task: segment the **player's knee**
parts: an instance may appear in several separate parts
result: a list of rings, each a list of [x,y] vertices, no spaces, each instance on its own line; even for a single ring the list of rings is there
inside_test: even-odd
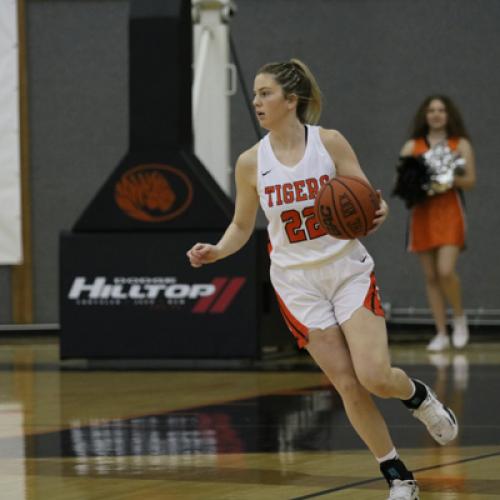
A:
[[[392,397],[392,386],[390,376],[390,374],[385,372],[372,373],[374,372],[366,372],[360,376],[360,381],[365,388],[371,393],[381,398],[388,398]]]
[[[359,391],[361,387],[360,383],[355,376],[351,375],[344,375],[337,377],[334,381],[334,385],[337,391],[343,399],[346,398],[355,398]]]

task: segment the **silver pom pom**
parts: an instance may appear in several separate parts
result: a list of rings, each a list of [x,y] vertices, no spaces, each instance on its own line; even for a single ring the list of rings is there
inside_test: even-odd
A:
[[[423,156],[424,160],[427,165],[430,178],[429,183],[423,187],[429,196],[431,196],[445,192],[452,188],[455,175],[463,175],[465,172],[465,160],[457,153],[452,151],[449,147],[447,143],[443,141],[428,150]]]

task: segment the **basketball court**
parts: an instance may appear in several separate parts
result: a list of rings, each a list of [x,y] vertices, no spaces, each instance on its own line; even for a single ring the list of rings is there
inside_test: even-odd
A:
[[[0,380],[2,391],[0,407],[0,498],[8,500],[27,499],[214,499],[385,499],[386,487],[371,456],[349,426],[339,397],[305,354],[260,361],[243,369],[217,370],[180,370],[166,367],[123,369],[117,364],[90,367],[81,361],[59,363],[57,338],[1,339]],[[415,471],[421,487],[421,499],[500,499],[500,428],[498,410],[500,346],[483,341],[472,344],[463,351],[427,355],[422,343],[392,345],[393,361],[413,375],[429,382],[440,397],[447,401],[457,414],[461,429],[457,440],[444,448],[435,444],[419,422],[413,419],[398,401],[378,401],[402,456]]]
[[[248,244],[232,258],[198,270],[190,267],[185,252],[196,241],[215,241],[230,222],[233,213],[234,177],[231,155],[262,137],[251,103],[251,76],[264,51],[260,34],[284,27],[271,15],[239,2],[249,21],[238,21],[241,35],[237,43],[228,34],[236,8],[231,0],[140,0],[101,2],[44,2],[16,0],[20,15],[19,54],[9,54],[22,63],[10,102],[21,101],[20,132],[13,124],[16,139],[23,137],[19,176],[19,213],[8,214],[15,229],[11,255],[0,264],[14,266],[8,277],[0,270],[0,286],[9,287],[11,312],[0,329],[0,500],[215,500],[384,499],[389,492],[375,461],[348,421],[339,395],[306,352],[297,350],[283,323],[268,275],[267,236],[262,220]],[[496,309],[495,267],[485,280],[477,280],[478,270],[495,255],[481,253],[487,245],[476,245],[464,273],[464,283],[474,283],[479,299],[470,308],[472,341],[464,349],[429,353],[425,347],[433,331],[430,310],[419,306],[424,292],[402,244],[394,251],[395,234],[403,235],[404,219],[398,212],[375,248],[377,270],[392,302],[383,303],[388,318],[403,320],[401,331],[388,321],[392,363],[427,383],[454,411],[461,427],[457,439],[441,448],[399,401],[377,399],[399,453],[420,484],[421,500],[500,500],[500,342],[500,309]],[[335,120],[353,116],[353,135],[365,140],[363,157],[376,159],[372,171],[378,184],[389,187],[394,148],[379,148],[381,140],[369,141],[372,129],[385,132],[386,121],[399,128],[404,116],[389,118],[385,111],[378,114],[380,122],[367,133],[353,109],[368,109],[358,98],[372,95],[373,74],[378,75],[380,61],[374,57],[359,58],[360,49],[351,44],[356,57],[334,54],[348,73],[323,73],[323,82],[339,82],[344,92],[332,106]],[[350,2],[336,2],[335,16],[321,15],[328,2],[320,2],[317,17],[329,21],[323,27],[331,47],[335,32],[343,41],[373,29],[375,2],[365,2],[363,15],[352,16]],[[30,177],[27,102],[28,77],[36,112],[45,120],[34,120],[37,140],[33,153],[36,174]],[[407,52],[393,53],[393,39],[375,36],[362,43],[380,43],[379,54],[391,53],[401,68],[407,64]],[[302,33],[305,15],[290,16],[288,32],[272,41],[277,46],[293,48],[289,33]],[[21,224],[30,229],[32,211],[38,223],[33,249],[28,229],[22,236]],[[236,108],[238,120],[230,123],[230,99],[239,95]],[[36,212],[30,204],[29,182],[49,181],[34,187]],[[65,100],[78,110],[72,114],[51,105]],[[88,187],[81,199],[75,199],[75,179]],[[66,95],[61,89],[84,89],[85,99]],[[54,141],[63,136],[64,144],[54,143],[40,132],[55,129]],[[111,134],[123,123],[128,142]],[[366,76],[353,83],[358,62]],[[429,39],[426,17],[419,43]],[[326,190],[327,206],[341,202]],[[26,5],[31,17],[27,32],[23,23]],[[109,69],[109,80],[96,78],[102,68]],[[109,109],[109,115],[96,119],[96,110]],[[367,234],[366,224],[348,237]],[[411,82],[400,87],[413,89],[413,75],[403,75]],[[294,51],[307,46],[298,36]],[[65,140],[73,126],[77,140]],[[243,57],[251,44],[254,58]],[[30,59],[31,77],[22,64]],[[116,148],[101,158],[109,143]],[[390,88],[377,93],[392,97]],[[394,20],[400,14],[389,4]]]

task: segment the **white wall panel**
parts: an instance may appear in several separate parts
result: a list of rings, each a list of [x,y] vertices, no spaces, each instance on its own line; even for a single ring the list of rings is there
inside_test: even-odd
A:
[[[17,0],[1,0],[0,5],[0,265],[21,263],[22,257],[21,209],[20,188],[20,141],[19,108],[18,34],[17,23]]]

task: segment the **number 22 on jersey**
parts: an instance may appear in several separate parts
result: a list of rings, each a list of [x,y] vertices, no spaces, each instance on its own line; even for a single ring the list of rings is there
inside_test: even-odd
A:
[[[313,206],[303,207],[301,212],[295,209],[286,210],[281,213],[281,219],[284,224],[284,227],[290,243],[297,243],[308,239],[311,240],[326,235],[326,231],[321,227],[315,215]]]

